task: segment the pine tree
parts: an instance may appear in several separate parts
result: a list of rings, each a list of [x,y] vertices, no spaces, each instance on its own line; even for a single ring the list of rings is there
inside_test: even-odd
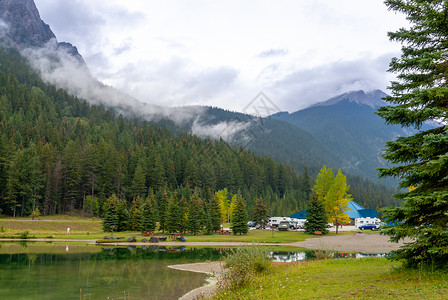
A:
[[[188,229],[192,234],[196,234],[200,232],[201,230],[201,225],[203,221],[202,219],[201,204],[201,200],[198,195],[196,190],[190,200],[189,206],[188,221]]]
[[[255,210],[253,218],[254,221],[263,228],[265,227],[268,221],[269,217],[268,211],[263,199],[261,198],[256,201]]]
[[[188,230],[188,203],[185,197],[181,195],[180,206],[180,214],[181,218],[180,223],[180,231],[181,233],[189,231]]]
[[[396,198],[404,200],[401,207],[389,207],[382,210],[387,221],[399,224],[394,227],[386,227],[383,231],[395,242],[410,236],[412,240],[393,253],[392,258],[398,260],[404,260],[408,266],[417,268],[423,265],[443,268],[448,265],[448,188],[447,174],[448,140],[447,113],[448,109],[448,75],[447,71],[448,58],[447,54],[448,26],[448,1],[444,0],[421,1],[411,0],[390,0],[385,2],[389,9],[398,12],[404,13],[411,26],[388,34],[391,40],[399,42],[403,45],[401,57],[392,59],[389,71],[397,74],[397,80],[392,82],[390,88],[392,94],[384,99],[392,105],[380,108],[377,113],[389,124],[397,124],[419,130],[416,134],[408,137],[399,137],[394,141],[387,142],[387,148],[383,157],[396,165],[388,169],[382,168],[379,173],[380,177],[391,176],[400,178],[399,187],[403,189],[414,186],[414,190],[397,194]],[[440,124],[435,129],[422,130],[423,123],[428,121]]]
[[[140,161],[135,170],[134,175],[131,186],[131,190],[133,197],[140,197],[146,195],[146,176],[141,162]]]
[[[118,227],[117,231],[126,231],[130,229],[130,215],[127,206],[126,200],[118,200],[117,209],[117,223]]]
[[[210,220],[210,231],[213,232],[220,230],[221,220],[221,212],[218,198],[215,194],[211,199],[208,206],[208,216]]]
[[[165,219],[166,225],[166,230],[171,233],[175,232],[180,231],[181,219],[181,212],[180,208],[179,203],[175,195],[171,195],[168,204],[166,211],[166,215]]]
[[[155,198],[153,193],[152,192],[146,201],[143,205],[141,223],[141,228],[142,232],[154,232],[156,229],[156,205]]]
[[[169,197],[167,192],[166,189],[165,189],[159,199],[158,205],[159,219],[159,225],[161,231],[162,229],[163,233],[166,229],[166,212],[168,205],[169,201]]]
[[[138,197],[132,201],[131,207],[129,212],[130,214],[130,230],[133,231],[140,231],[141,229],[142,208],[142,203],[140,197]]]
[[[306,221],[304,227],[306,233],[312,234],[316,231],[320,231],[324,234],[328,234],[328,217],[323,205],[318,199],[316,194],[312,194],[310,199],[309,206],[307,210]]]
[[[240,193],[239,193],[234,197],[236,198],[235,205],[232,215],[232,219],[231,228],[234,235],[239,234],[247,234],[249,227],[247,223],[248,221],[248,217],[245,204]]]
[[[106,200],[104,204],[104,212],[103,227],[103,231],[107,232],[111,232],[118,231],[118,200],[115,194],[114,194]]]
[[[36,202],[40,197],[41,189],[43,185],[42,178],[39,168],[39,161],[37,157],[34,145],[31,145],[30,147],[16,151],[11,162],[9,175],[7,183],[7,188],[9,196],[6,201],[10,205],[14,218],[16,215],[16,208],[20,206],[20,216],[31,213],[36,206]]]
[[[312,185],[307,166],[306,168],[305,166],[304,171],[302,177],[302,188],[304,193],[305,199],[309,199],[311,195],[312,191]]]
[[[71,211],[76,208],[79,208],[77,204],[80,202],[81,197],[80,193],[81,175],[81,160],[79,155],[80,149],[78,144],[71,140],[70,140],[67,145],[65,149],[64,156],[64,162],[63,171],[64,175],[65,195],[65,204],[63,208],[66,211]]]
[[[149,172],[150,185],[153,189],[157,190],[163,187],[165,174],[164,173],[164,169],[162,159],[157,150],[155,149],[151,151],[151,152],[148,159],[149,161],[149,169],[148,174]]]

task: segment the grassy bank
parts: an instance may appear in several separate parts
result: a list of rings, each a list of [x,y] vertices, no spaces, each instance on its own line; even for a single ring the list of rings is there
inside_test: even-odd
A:
[[[4,238],[17,237],[25,231],[29,231],[29,237],[43,238],[86,239],[98,240],[111,233],[102,232],[102,221],[98,219],[67,216],[47,216],[34,220],[27,218],[4,218],[0,219],[0,238]],[[268,230],[251,230],[245,235],[220,235],[216,234],[212,235],[184,235],[188,241],[195,242],[242,242],[249,243],[253,242],[274,243],[287,243],[301,241],[314,236],[305,234],[304,232],[291,231],[283,232]],[[121,232],[112,234],[116,236],[135,237],[140,241],[143,237],[141,232]],[[70,227],[70,236],[67,236],[67,227]],[[156,232],[158,234],[167,236],[167,233]]]
[[[400,269],[398,263],[393,263],[385,258],[366,258],[362,259],[335,259],[297,263],[293,264],[277,265],[267,274],[258,274],[246,287],[233,291],[223,291],[214,298],[217,299],[445,299],[448,292],[448,274],[406,270]]]
[[[274,243],[288,243],[302,241],[313,236],[304,233],[300,231],[291,231],[283,232],[267,230],[251,230],[245,235],[184,235],[188,241],[196,241],[200,242],[204,241],[217,242],[245,242],[249,243],[253,242]]]
[[[41,217],[35,220],[31,220],[31,218],[0,218],[0,238],[8,238],[19,237],[23,232],[28,231],[29,238],[79,239],[101,240],[107,235],[112,235],[112,233],[102,231],[102,219],[88,218],[76,216],[57,215]],[[267,243],[289,243],[302,241],[308,238],[319,237],[319,236],[306,234],[302,231],[291,231],[283,232],[268,230],[251,230],[245,235],[221,235],[217,234],[209,235],[196,235],[184,234],[186,240],[190,242],[237,242],[250,243],[254,242]],[[127,238],[134,237],[139,241],[145,237],[139,232],[115,232],[113,235]],[[337,235],[354,234],[354,232],[343,231]],[[167,233],[159,232],[155,233],[159,235],[167,236]],[[67,235],[67,228],[70,227],[70,236]],[[377,234],[377,232],[366,232],[368,233]],[[335,235],[335,233],[331,233],[328,235]],[[224,225],[228,227],[229,223]]]

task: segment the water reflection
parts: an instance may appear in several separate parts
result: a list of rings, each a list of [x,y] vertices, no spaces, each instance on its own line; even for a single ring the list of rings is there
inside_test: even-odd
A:
[[[70,246],[70,251],[65,253],[66,245],[60,245],[62,252],[52,253],[51,246],[44,250],[42,245],[38,245],[43,249],[32,253],[16,253],[0,254],[0,291],[1,299],[83,299],[83,297],[94,299],[123,299],[123,295],[135,299],[176,299],[191,290],[204,284],[207,275],[170,269],[168,265],[221,259],[222,253],[216,249],[186,249],[182,247],[158,247],[151,250],[138,247],[122,248],[93,248],[98,252],[91,253],[87,249],[78,253],[70,253],[74,247]],[[31,251],[34,245],[30,245],[26,251]]]
[[[336,259],[347,258],[354,258],[377,257],[386,257],[388,254],[378,254],[356,253],[345,253],[330,251],[313,251],[309,251],[299,252],[287,252],[285,251],[269,252],[269,257],[272,261],[277,262],[297,262],[319,258],[325,257],[326,258],[332,258]]]

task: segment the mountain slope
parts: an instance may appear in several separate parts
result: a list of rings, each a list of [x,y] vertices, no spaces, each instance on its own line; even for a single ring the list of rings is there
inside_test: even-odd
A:
[[[311,134],[286,122],[276,120],[268,118],[263,119],[240,113],[227,111],[217,108],[205,107],[200,117],[196,119],[195,123],[189,125],[194,133],[204,137],[209,136],[220,136],[226,139],[230,143],[234,145],[249,149],[258,154],[265,156],[270,156],[276,160],[287,164],[293,167],[298,171],[302,171],[305,167],[309,168],[312,174],[316,173],[321,167],[323,163],[335,167],[343,163],[336,154],[333,152],[323,143],[317,139]],[[210,130],[215,127],[220,130]]]
[[[65,91],[43,83],[16,51],[0,49],[0,211],[10,215],[28,215],[37,206],[43,214],[86,212],[85,201],[87,195],[95,197],[100,204],[114,193],[120,198],[129,202],[138,197],[144,198],[153,191],[160,202],[165,192],[188,200],[193,191],[197,191],[203,200],[208,201],[216,190],[227,188],[230,195],[241,192],[251,213],[257,198],[272,199],[268,204],[271,211],[291,213],[305,206],[308,197],[302,186],[301,177],[286,165],[277,163],[270,159],[232,148],[225,142],[204,140],[189,134],[175,134],[155,124],[149,124],[142,120],[128,119],[115,115],[110,109],[93,105],[70,95]]]
[[[387,166],[386,161],[381,157],[386,141],[392,140],[399,136],[407,135],[409,131],[399,126],[386,125],[383,119],[375,114],[376,109],[385,102],[381,100],[386,94],[378,90],[370,93],[359,91],[349,93],[336,97],[303,110],[292,113],[282,113],[274,114],[271,118],[287,122],[310,133],[329,148],[338,153],[343,161],[341,168],[351,173],[361,175],[376,180],[377,176],[376,168]]]

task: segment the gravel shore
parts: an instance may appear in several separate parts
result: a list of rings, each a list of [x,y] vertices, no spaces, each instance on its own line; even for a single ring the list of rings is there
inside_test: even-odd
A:
[[[378,234],[368,234],[356,233],[358,234],[350,235],[326,236],[319,238],[311,238],[301,242],[291,243],[287,245],[291,246],[304,247],[304,248],[311,249],[327,250],[349,252],[376,253],[388,253],[393,250],[396,250],[406,242],[410,240],[401,241],[397,243],[388,242],[390,237]]]
[[[180,300],[186,300],[207,299],[211,297],[214,293],[217,287],[218,278],[222,274],[223,270],[223,266],[222,262],[207,262],[203,263],[183,264],[178,265],[174,265],[168,266],[173,269],[210,274],[210,276],[207,280],[207,284],[203,286],[193,290],[181,297]]]

